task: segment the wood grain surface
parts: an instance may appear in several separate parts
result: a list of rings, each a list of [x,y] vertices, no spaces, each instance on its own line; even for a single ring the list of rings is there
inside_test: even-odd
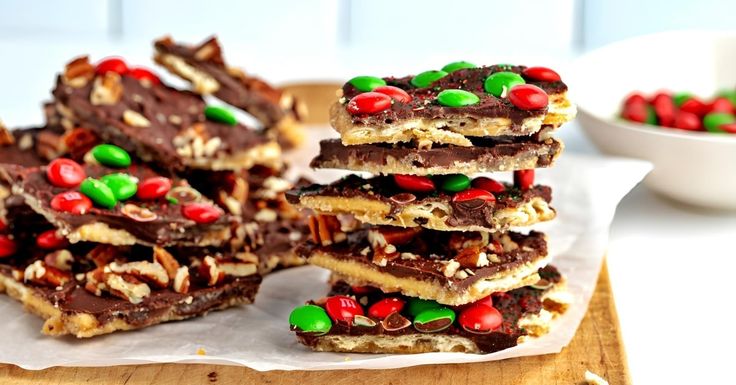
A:
[[[567,384],[583,384],[585,370],[589,370],[607,379],[611,385],[631,384],[607,271],[605,266],[600,274],[598,284],[587,314],[571,344],[559,354],[511,359],[486,363],[421,366],[394,370],[328,371],[296,372],[290,371],[258,372],[247,368],[230,366],[173,364],[107,367],[103,368],[55,368],[39,371],[27,371],[11,365],[0,365],[0,383],[17,385],[34,384],[138,384],[165,385],[210,384],[226,385],[235,384],[318,384],[322,385],[389,384],[401,385],[418,384],[548,385]]]

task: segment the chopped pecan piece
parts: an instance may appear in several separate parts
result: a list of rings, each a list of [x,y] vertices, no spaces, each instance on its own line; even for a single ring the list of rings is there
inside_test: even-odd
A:
[[[334,243],[338,243],[346,240],[347,238],[346,234],[341,231],[341,225],[339,221],[335,216],[317,214],[309,217],[309,228],[314,242],[323,246],[328,246]]]
[[[94,66],[89,62],[89,59],[86,55],[73,60],[66,65],[62,78],[63,82],[68,85],[75,88],[80,88],[86,85],[91,80],[94,78],[95,72]]]

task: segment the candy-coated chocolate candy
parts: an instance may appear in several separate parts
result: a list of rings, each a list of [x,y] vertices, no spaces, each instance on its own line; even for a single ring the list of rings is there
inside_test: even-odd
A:
[[[344,322],[351,324],[355,315],[364,315],[363,307],[353,298],[344,296],[333,296],[328,298],[325,303],[325,308],[330,318],[336,322]]]
[[[150,200],[162,198],[171,190],[172,184],[170,178],[160,177],[152,177],[145,179],[138,184],[137,193],[138,198],[145,200]]]
[[[381,93],[389,96],[390,98],[403,103],[408,103],[413,99],[407,92],[400,88],[393,86],[381,86],[374,89],[373,92]]]
[[[477,177],[471,182],[472,187],[484,190],[495,194],[500,193],[505,191],[505,186],[501,183],[491,178],[485,177]]]
[[[401,312],[405,304],[404,300],[397,298],[384,298],[371,305],[368,310],[368,314],[372,317],[382,319],[386,318],[390,314],[396,312]]]
[[[717,96],[719,97],[728,99],[735,108],[736,106],[736,90],[722,90],[718,92]]]
[[[471,188],[457,193],[452,197],[452,202],[464,202],[479,199],[485,202],[495,202],[495,196],[491,193],[485,190],[475,188]]]
[[[15,254],[17,250],[17,246],[15,241],[8,236],[9,235],[0,234],[0,258],[3,258],[11,256]]]
[[[670,127],[674,126],[675,114],[675,106],[670,94],[664,92],[660,92],[652,98],[652,105],[656,115],[659,126]]]
[[[418,88],[422,88],[429,87],[433,83],[442,78],[448,75],[448,73],[444,71],[438,70],[431,70],[420,73],[411,79],[411,84]]]
[[[92,148],[91,152],[95,160],[101,164],[111,167],[116,167],[120,168],[129,167],[131,163],[130,155],[124,150],[117,146],[109,144],[101,144]]]
[[[646,99],[642,94],[638,93],[630,93],[624,100],[624,106],[637,105],[645,105],[648,103]]]
[[[206,118],[211,121],[227,124],[233,126],[237,125],[237,120],[234,114],[228,109],[223,107],[217,106],[205,106],[204,113]]]
[[[137,180],[129,175],[121,173],[107,174],[99,179],[110,188],[117,200],[126,200],[134,196],[137,191]]]
[[[200,192],[188,186],[178,186],[173,188],[166,194],[166,198],[170,203],[177,204],[183,204],[187,203],[196,202],[200,200],[202,196]]]
[[[371,76],[357,76],[349,80],[350,84],[360,91],[365,92],[374,91],[378,87],[385,86],[386,84],[385,80],[377,77]]]
[[[39,234],[36,238],[36,244],[39,248],[47,250],[54,250],[63,248],[67,246],[68,242],[66,238],[59,235],[55,229],[51,229],[43,232]]]
[[[421,332],[437,332],[445,329],[452,325],[456,316],[454,310],[444,307],[439,307],[437,308],[427,309],[417,314],[413,322],[414,328]]]
[[[130,69],[127,75],[140,81],[144,81],[149,82],[152,84],[157,85],[161,83],[160,79],[155,73],[148,69],[141,67],[136,67],[131,69]]]
[[[370,286],[351,286],[351,290],[353,294],[359,295],[366,294],[370,293],[376,290],[374,287]]]
[[[719,127],[725,124],[732,123],[736,122],[736,118],[733,114],[727,113],[710,113],[705,115],[703,119],[703,124],[706,130],[713,133],[721,133],[725,132]]]
[[[376,92],[366,92],[357,95],[348,102],[347,107],[348,112],[354,115],[375,114],[386,110],[391,107],[391,97],[385,94]]]
[[[2,220],[0,220],[0,231],[3,231],[7,229],[7,224]]]
[[[218,220],[222,214],[222,210],[209,203],[204,203],[195,202],[182,205],[182,214],[187,218],[201,224],[205,224],[212,223]]]
[[[382,327],[387,331],[396,331],[404,329],[411,325],[411,321],[410,321],[398,312],[395,312],[390,314],[381,321]]]
[[[95,71],[96,74],[101,75],[107,72],[115,72],[121,75],[126,74],[129,70],[127,65],[123,59],[118,57],[109,57],[101,60],[96,64]]]
[[[523,110],[537,110],[547,107],[549,99],[545,91],[538,87],[530,84],[523,84],[521,85],[513,86],[508,94],[509,101],[516,107]]]
[[[400,189],[416,192],[431,192],[435,190],[435,185],[433,181],[428,177],[424,176],[406,175],[398,174],[394,174],[393,177],[396,184]]]
[[[76,191],[68,191],[55,195],[52,199],[50,203],[53,210],[67,212],[80,215],[88,212],[92,205],[92,201],[87,197],[81,193]]]
[[[471,306],[478,306],[480,305],[493,307],[493,299],[491,295],[488,296],[483,298],[472,303]]]
[[[453,192],[457,192],[462,191],[466,189],[470,186],[470,178],[465,175],[461,174],[453,174],[442,177],[442,189],[446,191]]]
[[[527,190],[532,187],[534,183],[535,173],[535,169],[529,169],[527,170],[515,170],[513,174],[514,180],[514,186],[522,190]]]
[[[452,89],[448,89],[440,92],[437,96],[437,100],[441,105],[449,107],[460,107],[473,105],[479,103],[480,99],[478,96],[473,93],[464,90]]]
[[[709,107],[708,113],[720,112],[723,113],[729,113],[734,114],[734,108],[729,99],[722,97],[718,97],[711,102],[708,107]]]
[[[678,111],[675,116],[673,127],[686,130],[695,131],[699,131],[703,129],[701,119],[696,115],[692,113],[684,111]]]
[[[497,97],[505,97],[512,87],[519,85],[525,84],[525,80],[518,74],[511,72],[502,71],[491,74],[484,82],[484,88],[486,92]]]
[[[407,307],[409,314],[415,317],[422,312],[429,309],[439,308],[443,306],[435,301],[416,298],[411,297],[413,298],[409,298]]]
[[[368,317],[367,317],[363,315],[356,315],[353,319],[353,326],[373,327],[377,325],[377,322]]]
[[[68,188],[75,187],[81,183],[86,176],[85,170],[76,162],[70,159],[63,158],[59,158],[50,162],[46,169],[46,174],[49,181],[53,186]]]
[[[701,117],[707,113],[708,109],[708,105],[696,97],[692,97],[684,102],[680,105],[680,109],[683,111],[689,112]]]
[[[561,81],[561,78],[559,74],[553,70],[546,67],[536,66],[538,67],[529,67],[522,71],[522,76],[531,80],[549,82]]]
[[[692,98],[693,96],[694,95],[688,92],[678,92],[680,93],[675,93],[673,96],[673,101],[676,106],[679,107],[686,101]]]
[[[289,316],[289,322],[292,327],[303,332],[322,334],[329,332],[332,326],[332,323],[329,317],[323,308],[315,305],[304,305],[294,309]]]
[[[113,192],[109,187],[100,180],[90,178],[86,178],[80,185],[80,192],[87,196],[97,205],[110,209],[116,205],[118,201]]]
[[[457,61],[455,62],[449,63],[443,67],[442,66],[442,71],[449,73],[451,73],[461,69],[476,68],[478,66],[474,64],[466,61]]]
[[[720,127],[721,130],[727,133],[734,134],[736,134],[736,123],[728,123],[726,124],[722,124]]]
[[[631,103],[624,105],[622,112],[621,117],[629,121],[640,123],[652,124],[652,125],[656,124],[656,115],[653,108],[646,103]]]
[[[121,213],[130,218],[138,222],[148,222],[156,220],[158,217],[158,215],[152,211],[144,207],[129,203],[123,205],[121,209]]]
[[[502,325],[503,321],[502,314],[495,308],[491,306],[479,305],[475,305],[466,308],[461,312],[458,318],[458,323],[467,331],[473,333],[485,334],[497,329]]]

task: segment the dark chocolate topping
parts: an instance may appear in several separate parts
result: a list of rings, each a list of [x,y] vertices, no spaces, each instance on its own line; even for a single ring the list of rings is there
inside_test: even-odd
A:
[[[293,204],[298,204],[301,197],[308,196],[320,196],[354,198],[358,198],[381,201],[391,206],[391,213],[397,212],[405,202],[420,205],[440,202],[452,207],[452,214],[447,220],[447,224],[451,226],[467,226],[472,225],[490,227],[494,227],[493,218],[493,212],[516,207],[535,198],[543,198],[547,203],[551,202],[551,187],[538,185],[528,190],[522,191],[506,183],[506,191],[494,194],[496,199],[495,203],[488,204],[482,200],[476,200],[461,202],[453,202],[451,194],[443,191],[438,191],[430,193],[408,193],[397,186],[391,176],[377,176],[366,179],[356,175],[350,175],[328,185],[315,184],[302,188],[288,191],[286,195],[287,200]]]
[[[395,101],[387,111],[371,115],[356,115],[352,117],[353,124],[376,125],[390,124],[403,120],[420,118],[429,119],[443,119],[455,116],[466,116],[472,118],[487,118],[491,117],[508,118],[512,121],[512,127],[520,127],[520,123],[526,118],[538,116],[545,114],[547,109],[529,111],[519,109],[509,102],[507,98],[498,98],[484,91],[484,80],[493,73],[503,71],[513,72],[520,74],[527,67],[521,66],[495,66],[459,70],[451,73],[425,88],[417,88],[411,84],[412,76],[398,78],[388,77],[384,79],[388,85],[395,86],[405,90],[413,97],[409,103]],[[474,105],[462,107],[445,107],[439,104],[436,100],[437,95],[444,89],[462,89],[473,93],[480,98],[480,102]],[[559,94],[567,91],[567,86],[562,82],[537,82],[526,79],[527,83],[535,85],[541,88],[549,94]],[[343,93],[345,97],[345,103],[361,92],[348,82],[343,87]]]

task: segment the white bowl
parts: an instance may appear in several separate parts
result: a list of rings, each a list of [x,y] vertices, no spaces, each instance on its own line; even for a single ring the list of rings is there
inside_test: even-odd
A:
[[[720,89],[736,87],[736,33],[694,32],[670,32],[626,40],[593,51],[576,60],[568,78],[572,97],[578,105],[579,121],[588,137],[604,153],[648,160],[654,164],[654,169],[645,180],[645,184],[656,192],[681,202],[708,208],[736,210],[736,135],[693,132],[625,122],[617,118],[622,101],[629,92],[638,91],[650,94],[659,90],[688,91],[707,98]]]

